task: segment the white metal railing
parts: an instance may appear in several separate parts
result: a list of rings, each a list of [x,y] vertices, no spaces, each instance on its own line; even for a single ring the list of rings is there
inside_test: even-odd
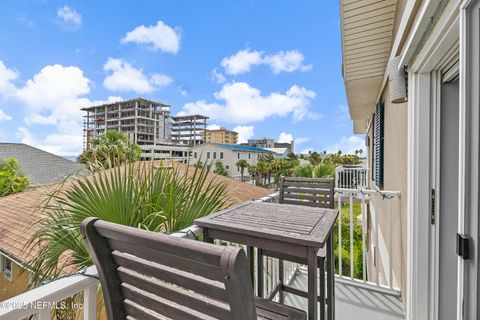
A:
[[[83,309],[83,320],[90,320],[96,319],[97,291],[99,285],[97,269],[93,266],[86,269],[85,274],[76,274],[53,281],[4,301],[0,302],[0,320],[15,320],[33,317],[39,320],[50,320],[52,312],[58,308],[63,309],[62,301],[70,297],[83,293],[83,302],[76,307]],[[269,257],[264,257],[264,296],[268,296],[274,289],[278,282],[278,259],[274,259]],[[202,228],[194,225],[173,234],[172,236],[185,238],[198,239],[202,232]],[[284,278],[286,282],[292,281],[294,276],[298,270],[298,265],[294,263],[284,262]],[[256,201],[270,202],[274,202],[278,200],[278,193],[274,193]],[[227,242],[222,242],[223,245],[240,245]]]
[[[92,266],[85,271],[85,275],[73,275],[69,277],[62,278],[16,296],[10,299],[0,302],[0,320],[16,320],[26,318],[35,315],[37,320],[51,320],[51,314],[54,309],[65,307],[60,302],[68,298],[83,292],[83,303],[77,307],[82,307],[84,319],[96,319],[97,292],[98,280],[92,277],[98,275],[95,266]]]
[[[398,291],[394,286],[393,271],[393,210],[394,202],[399,200],[401,192],[393,191],[385,191],[362,189],[336,188],[335,193],[339,214],[336,233],[337,238],[338,252],[336,264],[338,268],[338,278],[352,280],[381,289],[385,288]],[[354,235],[360,228],[362,261],[356,261],[354,254],[355,239],[357,240]],[[344,231],[348,232],[349,246],[345,249],[344,240]],[[386,222],[386,230],[380,229],[379,218]],[[354,270],[361,262],[361,275]],[[343,257],[343,250],[348,250],[349,257]],[[350,260],[346,269],[344,263],[344,258]],[[368,259],[368,253],[372,248],[371,259]],[[380,281],[380,272],[384,277],[385,281]],[[372,202],[373,197],[378,197],[378,201]],[[349,230],[343,230],[346,224]]]
[[[335,169],[335,188],[356,189],[368,189],[368,169],[362,165],[342,165]]]

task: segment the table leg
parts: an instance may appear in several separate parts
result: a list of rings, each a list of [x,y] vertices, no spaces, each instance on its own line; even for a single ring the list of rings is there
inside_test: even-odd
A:
[[[282,304],[284,303],[284,293],[283,289],[284,281],[284,261],[281,259],[279,259],[279,263],[278,266],[279,270],[278,270],[280,290],[279,288],[279,303]]]
[[[320,311],[320,320],[325,320],[325,308],[326,304],[325,289],[325,278],[326,280],[325,273],[325,260],[326,259],[322,258],[317,260],[319,260],[318,270],[319,268],[319,291]]]
[[[335,314],[335,305],[334,282],[334,259],[333,236],[333,232],[331,232],[328,238],[327,243],[327,307],[328,305],[327,313],[327,320],[334,320]]]
[[[254,286],[254,247],[250,246],[247,246],[247,260],[250,273],[252,281],[252,286]]]
[[[264,285],[263,268],[263,256],[262,249],[258,248],[257,249],[257,296],[261,298],[263,298],[263,294],[264,290],[263,285]]]
[[[308,260],[308,320],[316,320],[318,315],[317,300],[318,295],[317,292],[318,279],[317,278],[317,256],[316,258],[317,251],[314,247],[309,247],[307,255],[308,255],[307,262]]]
[[[208,232],[208,228],[203,228],[203,230],[204,242],[209,243],[214,243],[214,239],[209,237]]]

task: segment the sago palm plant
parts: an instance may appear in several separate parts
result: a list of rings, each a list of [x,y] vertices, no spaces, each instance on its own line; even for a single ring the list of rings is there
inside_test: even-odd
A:
[[[66,270],[78,270],[94,264],[80,233],[79,224],[87,217],[94,216],[107,221],[153,231],[170,233],[190,226],[195,219],[223,208],[226,204],[226,186],[209,177],[207,168],[192,168],[182,171],[177,166],[170,167],[161,165],[154,167],[153,163],[137,163],[117,167],[97,173],[87,178],[80,179],[70,184],[66,184],[48,197],[40,209],[44,211],[45,217],[35,224],[36,231],[26,249],[31,250],[34,257],[29,264],[33,271],[33,279],[35,283],[54,278]]]

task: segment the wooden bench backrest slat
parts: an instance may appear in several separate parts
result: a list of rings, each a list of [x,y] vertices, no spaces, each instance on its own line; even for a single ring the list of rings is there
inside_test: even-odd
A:
[[[229,306],[224,303],[222,303],[191,291],[186,294],[185,289],[177,287],[143,275],[132,270],[121,267],[117,269],[119,273],[119,277],[122,282],[144,290],[148,292],[155,292],[160,296],[170,301],[181,301],[186,306],[191,309],[216,318],[223,319],[227,318],[230,312]]]
[[[252,286],[244,251],[240,248],[219,246],[160,234],[105,222],[95,218],[86,218],[81,225],[81,229],[99,273],[101,282],[108,319],[117,320],[128,318],[153,319],[161,316],[173,319],[210,320],[216,319],[249,320],[257,319]]]
[[[175,269],[132,256],[126,255],[115,251],[112,253],[115,262],[118,266],[122,266],[152,277],[162,279],[168,282],[186,289],[194,290],[200,294],[209,295],[214,299],[227,302],[228,300],[223,283],[194,275],[190,273]]]
[[[136,256],[137,257],[148,260],[152,262],[176,268],[180,270],[184,271],[205,277],[209,279],[221,281],[222,277],[219,267],[203,263],[195,263],[195,260],[187,259],[171,254],[166,254],[160,251],[140,247],[135,244],[121,241],[116,241],[108,240],[109,247],[114,250]]]
[[[129,284],[122,283],[121,285],[122,293],[124,297],[157,313],[166,317],[174,319],[197,320],[210,319],[214,319],[196,312],[182,305],[177,305],[166,299],[164,299]]]
[[[334,208],[335,204],[334,199],[334,180],[329,178],[314,178],[292,177],[282,177],[279,195],[279,202],[286,204],[302,205],[314,207],[330,208]]]
[[[177,238],[176,242],[172,242],[169,236],[163,234],[150,232],[138,233],[136,228],[125,228],[124,226],[115,224],[108,224],[107,222],[99,221],[98,231],[99,235],[109,239],[130,243],[134,242],[136,246],[144,248],[156,250],[163,253],[176,255],[176,256],[198,261],[218,267],[220,264],[220,258],[223,253],[222,249],[215,246],[205,248],[201,245],[202,243],[197,241],[192,243],[191,239]]]

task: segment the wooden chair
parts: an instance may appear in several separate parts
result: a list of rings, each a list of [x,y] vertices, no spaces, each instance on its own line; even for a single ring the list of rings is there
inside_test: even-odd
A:
[[[129,319],[183,319],[187,320],[214,319],[248,320],[257,319],[288,319],[297,320],[306,318],[306,312],[261,299],[254,299],[252,287],[245,254],[241,248],[220,246],[170,236],[111,223],[94,218],[86,218],[81,225],[81,230],[99,272],[108,319],[112,320]]]
[[[335,207],[334,192],[334,178],[314,178],[292,177],[282,177],[280,185],[279,196],[279,203],[284,204],[303,205],[308,206],[333,209]],[[319,282],[319,294],[318,299],[321,304],[320,310],[321,312],[321,319],[324,319],[325,293],[325,266],[326,250],[324,246],[318,251],[317,256],[318,262],[317,262],[320,273]],[[306,260],[262,250],[261,254],[268,256],[279,258],[279,277],[282,282],[284,278],[283,271],[283,261],[285,260],[303,264],[307,264]],[[329,292],[326,303],[328,305],[333,305],[334,301],[333,292]],[[283,294],[280,290],[280,302],[283,303]]]

